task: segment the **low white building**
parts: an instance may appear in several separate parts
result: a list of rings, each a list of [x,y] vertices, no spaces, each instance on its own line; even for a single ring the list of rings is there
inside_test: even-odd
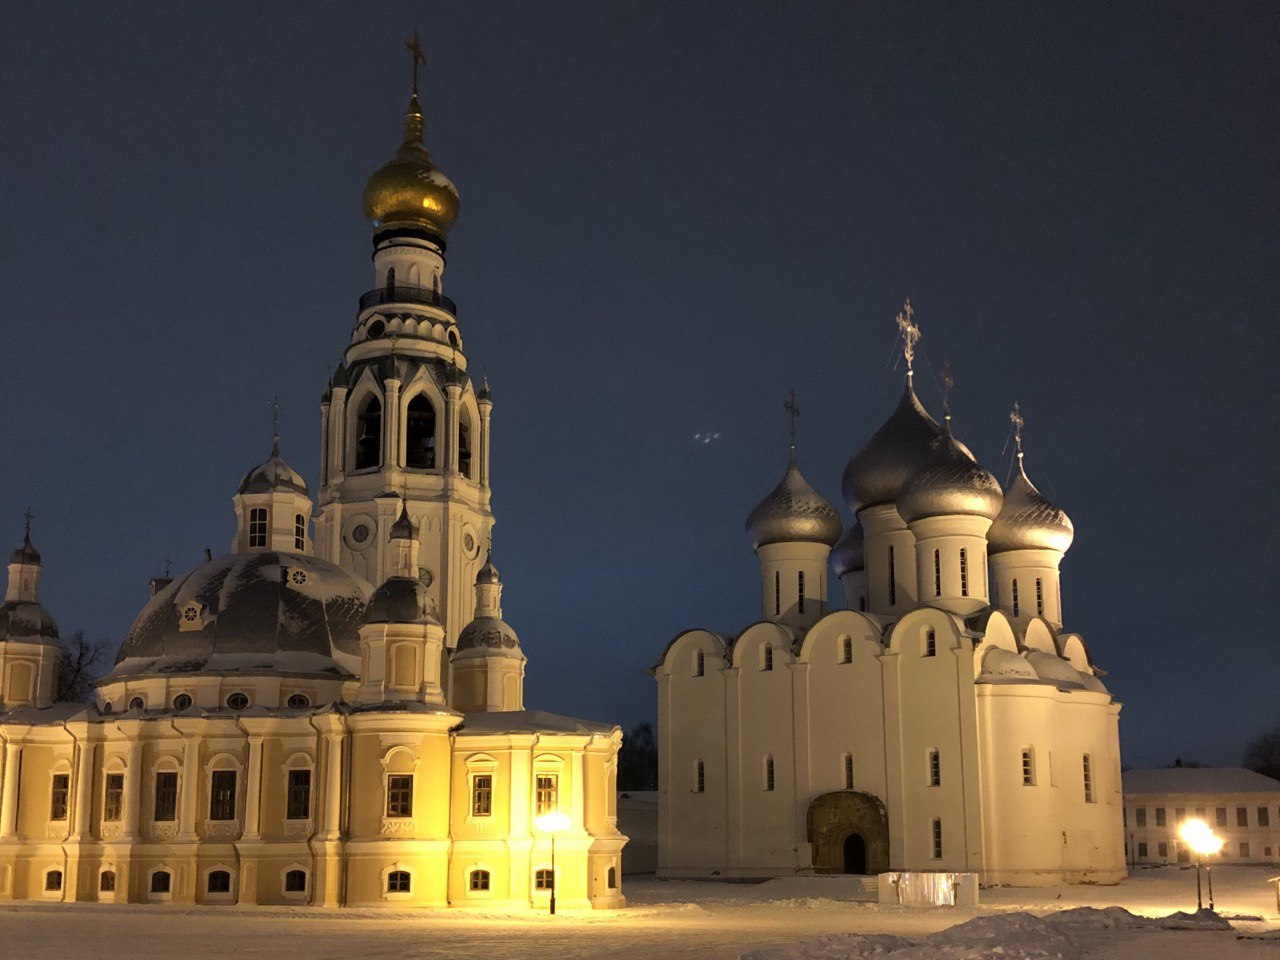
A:
[[[1280,863],[1280,781],[1243,768],[1203,768],[1178,766],[1170,768],[1128,770],[1123,775],[1126,840],[1130,862],[1136,865],[1191,862],[1195,858],[1178,836],[1178,828],[1185,819],[1197,818],[1205,821],[1225,842],[1217,863]]]

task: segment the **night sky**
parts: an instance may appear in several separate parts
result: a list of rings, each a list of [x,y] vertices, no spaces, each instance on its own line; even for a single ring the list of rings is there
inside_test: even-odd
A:
[[[909,295],[922,330],[921,397],[941,416],[933,372],[951,362],[956,433],[1002,481],[1010,468],[1008,408],[1023,401],[1029,475],[1074,518],[1078,537],[1063,566],[1064,608],[1121,701],[1125,763],[1156,766],[1181,757],[1233,765],[1251,734],[1280,720],[1277,400],[1278,22],[1275,4],[550,3],[0,3],[0,439],[0,544],[17,544],[28,503],[46,565],[43,597],[65,631],[121,639],[169,554],[177,572],[227,549],[235,529],[230,500],[241,475],[269,452],[271,396],[280,394],[284,456],[316,484],[320,395],[349,335],[359,294],[374,285],[360,190],[397,145],[410,72],[402,41],[417,25],[428,49],[428,146],[462,195],[446,273],[475,374],[488,374],[494,396],[495,558],[507,585],[503,606],[529,657],[528,705],[628,725],[655,716],[656,684],[644,673],[677,631],[697,625],[734,633],[758,617],[757,565],[741,527],[786,465],[786,390],[800,398],[800,463],[810,482],[837,504],[841,469],[892,409],[901,386],[892,317]]]

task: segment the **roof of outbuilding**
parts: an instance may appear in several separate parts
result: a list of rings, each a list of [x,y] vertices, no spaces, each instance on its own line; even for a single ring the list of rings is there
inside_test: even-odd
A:
[[[521,733],[556,733],[590,735],[610,735],[618,729],[617,725],[579,719],[537,710],[482,712],[467,714],[462,725],[456,732],[460,735],[472,734]]]
[[[1182,767],[1128,770],[1122,773],[1123,792],[1127,795],[1138,794],[1219,794],[1242,793],[1280,793],[1280,781],[1244,768]]]

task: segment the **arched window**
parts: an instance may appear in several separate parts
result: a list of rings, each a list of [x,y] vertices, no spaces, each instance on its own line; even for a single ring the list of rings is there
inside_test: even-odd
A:
[[[1021,754],[1022,776],[1022,783],[1026,786],[1033,786],[1035,783],[1035,771],[1033,751],[1028,748],[1022,750]]]
[[[306,871],[299,869],[293,869],[286,872],[284,879],[284,891],[290,893],[305,893],[307,888],[307,875]]]
[[[865,595],[859,595],[859,608],[860,612],[866,612],[867,608],[867,601]]]
[[[129,702],[129,710],[141,710],[145,708],[145,703],[142,697],[133,697]]]
[[[481,892],[490,890],[490,873],[486,870],[472,870],[469,876],[469,889],[474,892]]]
[[[437,465],[436,452],[436,414],[434,406],[426,395],[420,393],[413,397],[408,404],[406,422],[406,466],[415,469],[435,469]]]
[[[610,889],[617,889],[617,874],[616,867],[612,866],[608,868],[607,875],[607,887]]]
[[[704,676],[705,670],[705,653],[700,650],[695,652],[694,677],[700,677]]]
[[[473,479],[472,471],[471,432],[469,423],[465,418],[465,411],[462,419],[460,417],[458,441],[458,467],[460,474],[468,479]]]
[[[775,786],[775,771],[774,760],[771,755],[767,755],[764,759],[764,778],[763,789],[766,791],[773,791]]]
[[[386,287],[389,290],[394,289],[396,280],[396,273],[394,267],[388,267],[385,277]]]
[[[99,890],[102,892],[114,892],[116,888],[116,873],[112,870],[105,870],[100,874],[99,881]]]
[[[62,871],[54,869],[49,871],[45,875],[45,882],[44,889],[47,891],[61,891],[63,884],[63,875]]]
[[[306,544],[306,528],[307,526],[306,517],[300,513],[295,515],[295,527],[294,531],[295,541],[295,550],[300,551],[305,550]]]
[[[932,787],[936,787],[940,786],[940,755],[938,749],[931,749],[928,753],[928,785]]]
[[[162,870],[158,870],[151,874],[149,891],[153,894],[167,894],[171,892],[171,875],[168,871]]]
[[[356,426],[355,470],[359,470],[378,467],[381,463],[382,405],[377,395],[370,395],[359,410]]]
[[[267,508],[257,507],[250,510],[249,521],[248,542],[249,548],[261,548],[267,546]]]
[[[207,875],[206,888],[206,892],[211,893],[229,893],[231,889],[231,876],[229,872],[225,870],[214,870]]]
[[[781,603],[780,598],[780,572],[775,570],[775,581],[774,585],[775,591],[775,616],[779,616]]]
[[[762,664],[761,669],[764,671],[771,671],[773,668],[773,646],[765,645],[762,651]]]
[[[551,891],[554,887],[554,875],[552,870],[548,869],[538,869],[535,874],[535,889],[541,891]]]
[[[1038,616],[1044,616],[1044,599],[1042,579],[1037,577],[1035,581],[1036,591],[1036,607]]]
[[[960,584],[962,597],[969,597],[969,584],[967,554],[967,549],[962,547],[959,552]]]
[[[695,768],[695,784],[694,793],[705,793],[705,763],[701,760],[697,760]]]
[[[1012,582],[1012,612],[1014,617],[1018,617],[1020,608],[1019,599],[1018,581],[1015,578]]]
[[[924,657],[932,657],[936,656],[936,634],[934,628],[927,628],[924,635],[923,654]]]
[[[934,565],[935,593],[935,597],[940,597],[942,592],[942,576],[940,550],[935,549],[933,557]]]
[[[804,614],[805,589],[805,579],[803,571],[799,571],[797,575],[798,605],[797,613]]]
[[[401,870],[397,870],[387,873],[387,884],[386,889],[388,893],[408,893],[411,889],[411,882],[410,875],[407,871]]]
[[[852,651],[853,649],[851,637],[843,637],[841,645],[841,663],[848,664],[852,662]]]
[[[889,603],[890,607],[896,605],[896,574],[894,548],[891,544],[888,548],[888,581]]]
[[[853,789],[853,774],[854,770],[852,753],[844,753],[842,761],[844,785],[845,789]]]

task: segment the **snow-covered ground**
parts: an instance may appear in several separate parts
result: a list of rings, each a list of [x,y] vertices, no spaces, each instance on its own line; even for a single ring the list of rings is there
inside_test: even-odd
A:
[[[1253,913],[1263,920],[1233,920],[1229,930],[1169,930],[1140,920],[1195,908],[1195,873],[1176,869],[1144,871],[1121,886],[985,890],[978,910],[888,907],[848,900],[856,886],[843,878],[795,878],[754,885],[628,879],[629,909],[544,916],[443,911],[321,911],[302,908],[238,908],[71,904],[7,904],[0,907],[0,957],[4,960],[96,960],[170,958],[199,960],[307,958],[311,960],[417,960],[421,958],[528,960],[715,958],[758,960],[955,960],[1053,958],[1068,960],[1254,960],[1280,960],[1280,921],[1268,870],[1242,867],[1215,870],[1215,892],[1218,910],[1228,917]],[[1053,916],[1080,906],[1125,908],[1134,913],[1081,911]],[[1272,933],[1273,939],[1239,939]]]

